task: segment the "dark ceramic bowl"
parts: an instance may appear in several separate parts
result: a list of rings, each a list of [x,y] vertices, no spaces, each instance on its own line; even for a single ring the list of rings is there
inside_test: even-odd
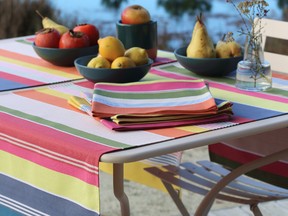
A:
[[[238,57],[224,58],[190,58],[186,56],[186,52],[187,46],[186,47],[182,47],[175,50],[174,54],[179,63],[185,68],[190,71],[196,74],[203,76],[211,76],[216,77],[228,75],[231,72],[237,69],[237,63],[243,59],[243,56]]]
[[[98,45],[94,46],[87,47],[81,48],[61,49],[59,48],[45,48],[36,46],[34,42],[33,44],[33,48],[35,52],[36,52],[38,56],[54,65],[61,66],[74,66],[74,60],[78,58],[83,56],[92,55],[97,55],[98,53]]]
[[[75,60],[74,64],[75,64],[76,68],[82,76],[83,76],[88,80],[95,83],[98,82],[107,82],[120,83],[135,82],[141,80],[149,71],[152,65],[153,61],[152,59],[149,59],[149,62],[147,64],[130,68],[117,69],[97,68],[90,68],[86,66],[91,59],[97,56],[94,55],[92,56],[87,56],[81,57]]]

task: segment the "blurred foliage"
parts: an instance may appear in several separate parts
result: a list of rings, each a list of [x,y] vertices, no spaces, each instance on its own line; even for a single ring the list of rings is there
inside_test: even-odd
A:
[[[287,9],[288,5],[288,0],[278,0],[278,4],[279,8],[285,8],[286,7]]]
[[[45,0],[0,0],[0,26],[1,24],[0,33],[0,38],[4,38],[20,36],[28,35],[33,34],[38,30],[42,28],[41,19],[35,12],[35,10],[39,10],[43,15],[54,18],[58,16],[60,12],[55,10],[50,6],[49,1]]]
[[[166,12],[170,15],[174,17],[181,17],[183,14],[194,15],[200,11],[204,12],[206,11],[210,11],[211,7],[211,1],[207,0],[157,0],[157,5],[164,8]],[[106,7],[108,8],[119,9],[122,4],[127,2],[127,0],[101,0],[102,4]]]
[[[42,14],[50,18],[60,24],[63,24],[69,28],[71,28],[77,24],[83,22],[83,18],[72,12],[69,15],[69,10],[63,11],[56,10],[49,0],[0,0],[0,22],[1,26],[0,31],[0,39],[34,34],[34,33],[42,28],[41,18],[34,12],[37,10]],[[209,12],[212,8],[212,1],[206,0],[154,0],[158,7],[162,7],[168,15],[169,14],[174,19],[181,18],[183,15],[194,16],[200,12]],[[187,43],[187,41],[190,37],[192,31],[182,32],[171,32],[169,28],[169,20],[158,17],[159,23],[161,22],[162,26],[159,25],[158,34],[158,44],[160,49],[169,50],[173,50],[174,48],[171,42],[182,43]],[[96,21],[92,20],[92,22],[97,23],[97,26],[100,30],[100,35],[103,36],[110,34],[111,35],[115,34],[115,32],[113,20],[109,21],[102,20],[98,16]],[[98,3],[100,3],[108,9],[106,10],[119,10],[123,4],[129,3],[133,4],[133,0],[98,0]],[[277,0],[278,5],[282,10],[283,16],[282,14],[283,20],[288,20],[288,0]],[[214,18],[225,17],[226,15],[224,10],[222,14],[216,14]],[[221,2],[226,0],[217,0]]]
[[[206,12],[211,10],[211,1],[207,0],[193,0],[195,1],[189,0],[158,0],[157,2],[158,6],[160,6],[164,8],[166,12],[170,14],[172,16],[177,18],[182,16],[185,14],[192,16],[199,13],[200,12]]]
[[[122,3],[126,3],[128,1],[126,0],[101,0],[102,5],[103,5],[108,8],[110,9],[111,8],[118,10],[120,7]]]

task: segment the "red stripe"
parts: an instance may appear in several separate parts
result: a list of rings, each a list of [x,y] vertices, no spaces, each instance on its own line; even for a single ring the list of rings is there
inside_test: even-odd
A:
[[[192,91],[201,89],[205,86],[205,82],[198,82],[182,81],[180,82],[176,80],[175,81],[161,82],[153,83],[155,82],[143,83],[140,82],[136,84],[126,85],[114,85],[103,83],[97,83],[95,86],[96,90],[98,87],[101,91],[102,89],[107,90],[121,92],[129,92],[127,91],[135,92],[139,92],[137,91],[143,92],[158,91],[175,90],[179,90],[188,89]]]
[[[174,73],[162,71],[158,69],[153,68],[148,72],[151,73],[156,74],[156,75],[168,78],[174,79],[189,80],[195,80],[198,79],[193,77],[187,76],[186,76]]]
[[[99,186],[99,182],[97,176],[97,174],[89,172],[82,168],[51,158],[45,155],[43,155],[16,145],[8,142],[5,140],[1,140],[1,135],[0,137],[0,149],[11,154],[24,159],[40,165],[49,169],[71,176],[75,177],[90,184],[94,185]]]
[[[257,159],[262,157],[249,152],[242,151],[238,149],[233,148],[230,146],[225,145],[221,143],[217,143],[209,146],[209,151],[213,153],[229,160],[234,161],[241,164],[244,164],[251,161]],[[279,161],[259,168],[261,170],[275,174],[286,177],[288,177],[288,171],[287,173],[288,168],[288,164]]]
[[[283,103],[288,103],[288,99],[286,96],[285,98],[280,96],[274,95],[270,95],[263,92],[257,92],[247,91],[243,92],[243,90],[238,89],[233,86],[225,85],[214,82],[210,82],[209,80],[209,87],[211,87],[224,90],[228,92],[231,92],[240,94],[244,94],[250,96],[252,96],[256,98],[264,99],[273,101],[277,101]]]
[[[76,85],[87,88],[92,89],[93,89],[95,84],[92,82],[86,80],[82,82],[78,82],[74,83]]]
[[[75,74],[81,76],[75,67],[62,67],[54,65],[41,59],[13,52],[8,51],[6,50],[0,49],[0,55],[5,57],[10,58],[14,60],[18,60],[22,62],[30,63],[31,64],[40,66],[45,67],[51,69],[60,70],[58,71],[66,72],[70,74]]]
[[[212,87],[230,92],[241,94],[243,94],[255,97],[257,98],[261,98],[273,101],[276,101],[284,103],[288,103],[288,99],[286,96],[285,98],[280,96],[275,95],[267,94],[264,92],[250,92],[246,91],[243,93],[243,91],[227,84],[221,84],[216,82],[210,81],[209,82],[209,87]],[[170,72],[168,72],[162,71],[158,69],[151,69],[151,73],[161,76],[173,79],[194,80],[192,79],[196,79],[192,77],[188,77],[184,75],[174,74]],[[287,75],[280,76],[282,75],[279,74],[274,76],[278,78],[284,79],[285,76],[287,80]]]
[[[40,85],[45,83],[33,80],[27,78],[21,77],[14,75],[10,74],[0,71],[0,75],[1,79],[4,79],[19,83],[27,85]]]
[[[288,74],[283,73],[273,72],[272,74],[274,78],[280,78],[278,79],[288,80]]]
[[[0,123],[0,131],[7,135],[36,145],[60,154],[83,161],[94,166],[98,167],[99,158],[103,153],[114,150],[115,148],[107,146],[79,137],[41,125],[3,113],[0,113],[1,121],[5,122],[5,126]],[[19,147],[6,147],[6,142],[2,143],[2,148],[8,148],[13,154],[17,154],[21,157],[34,162],[48,168],[56,171],[74,176],[90,183],[99,183],[95,175],[81,168],[59,161],[44,156],[40,156],[32,151],[23,149],[19,150]],[[41,133],[41,139],[36,135]],[[89,155],[86,157],[82,156]],[[17,125],[17,127],[13,126]]]

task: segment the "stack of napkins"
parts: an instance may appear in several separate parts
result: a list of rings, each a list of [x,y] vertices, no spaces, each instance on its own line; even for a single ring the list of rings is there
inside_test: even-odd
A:
[[[164,80],[162,81],[153,81],[129,83],[125,84],[105,83],[96,83],[94,87],[92,101],[92,113],[94,117],[100,118],[102,123],[111,129],[120,131],[159,128],[210,123],[229,120],[233,114],[232,111],[232,103],[227,101],[217,104],[203,80]]]

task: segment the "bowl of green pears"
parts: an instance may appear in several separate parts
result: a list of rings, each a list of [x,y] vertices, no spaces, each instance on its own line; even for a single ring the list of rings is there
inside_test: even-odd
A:
[[[197,20],[194,27],[191,40],[188,46],[182,47],[175,50],[174,54],[179,63],[185,68],[190,71],[198,75],[203,76],[211,76],[215,77],[224,76],[236,70],[239,60],[240,62],[243,58],[241,45],[236,42],[232,36],[233,34],[229,32],[223,36],[223,38],[216,43],[218,44],[215,45],[209,35],[204,23],[203,24],[201,13],[200,16],[197,16]]]

